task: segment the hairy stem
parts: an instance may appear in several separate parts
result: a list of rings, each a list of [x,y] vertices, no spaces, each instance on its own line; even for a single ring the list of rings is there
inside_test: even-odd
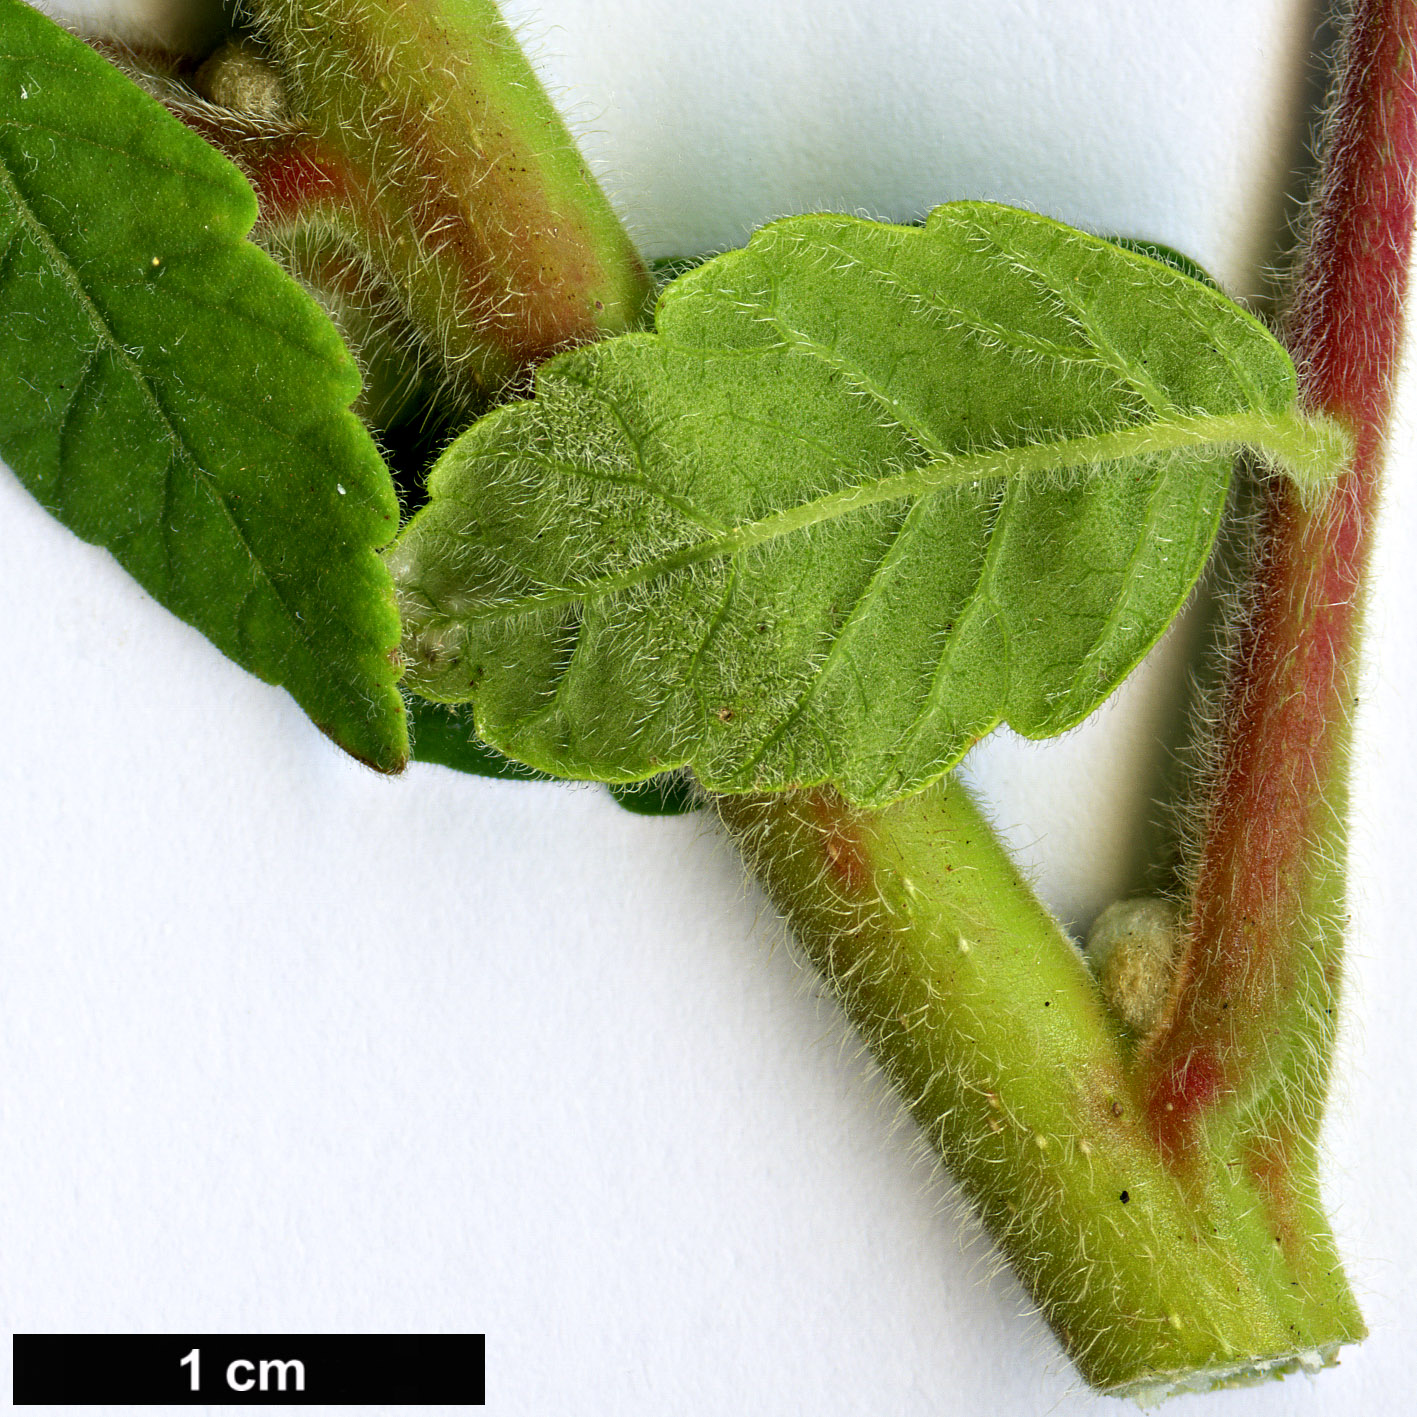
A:
[[[462,403],[471,409],[500,394],[537,362],[570,345],[637,328],[653,295],[647,272],[492,0],[251,0],[251,9],[277,61],[302,130],[249,149],[253,177],[268,221],[323,225],[328,234],[359,253],[379,279],[404,300],[404,315]]]
[[[723,808],[742,834],[788,847],[751,847],[761,875],[864,1034],[1090,1380],[1103,1387],[1135,1386],[1146,1372],[1218,1376],[1236,1340],[1226,1317],[1211,1324],[1217,1350],[1172,1362],[1168,1334],[1107,1253],[1109,1236],[1065,1215],[1021,1148],[991,1147],[975,1092],[1015,1099],[1014,1119],[1052,1145],[1046,1126],[1064,1119],[1100,1170],[1118,1157],[1077,1079],[1106,1079],[1137,1104],[1151,1184],[1211,1235],[1229,1234],[1276,1315],[1293,1301],[1289,1347],[1239,1342],[1255,1358],[1354,1341],[1364,1333],[1319,1203],[1315,1157],[1336,1019],[1344,900],[1344,822],[1362,590],[1398,348],[1412,230],[1417,131],[1417,4],[1412,0],[1359,0],[1342,53],[1311,233],[1298,268],[1285,324],[1307,407],[1346,423],[1357,446],[1352,468],[1319,500],[1278,479],[1265,487],[1256,565],[1221,710],[1221,739],[1176,978],[1161,1018],[1134,1058],[1112,1054],[1094,1022],[1088,1061],[1016,1036],[1039,988],[1050,989],[1041,937],[1020,918],[1017,891],[998,874],[985,896],[966,844],[942,828],[933,851],[937,883],[924,903],[893,885],[916,840],[896,808],[867,819],[784,803],[760,805],[756,825]],[[951,930],[976,942],[947,912],[972,907],[974,919],[1009,929],[1014,953],[1031,959],[1025,977],[1010,976],[1007,957],[992,960],[988,981],[968,974],[948,955]],[[1016,1058],[1061,1065],[1063,1097],[1039,1097],[1036,1066],[1021,1087],[1014,1071]],[[1163,1221],[1143,1246],[1159,1277],[1166,1259]],[[1132,1371],[1119,1350],[1123,1333],[1149,1335]],[[975,992],[1002,981],[1006,992],[992,1016]],[[1243,1234],[1252,1225],[1267,1237],[1269,1269]],[[934,971],[935,989],[912,993],[905,981]],[[918,892],[928,856],[904,870]],[[1210,1219],[1231,1204],[1238,1231]],[[1060,1166],[1054,1176],[1063,1189],[1083,1184]],[[1161,1294],[1186,1294],[1167,1276]]]
[[[1414,167],[1417,163],[1417,0],[1358,0],[1342,52],[1311,230],[1298,264],[1284,326],[1307,407],[1347,423],[1356,440],[1355,462],[1326,498],[1307,506],[1289,485],[1274,480],[1265,487],[1256,564],[1244,596],[1237,651],[1224,693],[1202,844],[1191,871],[1190,910],[1179,970],[1167,1010],[1143,1051],[1141,1081],[1153,1130],[1164,1149],[1182,1159],[1206,1129],[1241,1128],[1251,1170],[1273,1191],[1283,1191],[1286,1175],[1310,1188],[1314,1145],[1324,1097],[1338,998],[1344,915],[1345,810],[1363,590],[1400,337],[1414,214]]]
[[[1361,1335],[1362,1327],[1320,1210],[1304,1209],[1296,1238],[1301,1254],[1326,1263],[1296,1268],[1277,1239],[1269,1201],[1255,1181],[1218,1152],[1189,1174],[1177,1174],[1156,1146],[1131,1075],[1128,1040],[1078,953],[1028,888],[962,786],[952,781],[880,811],[853,810],[830,792],[718,798],[719,812],[818,969],[1028,1287],[1088,1381],[1103,1389],[1136,1393],[1212,1385],[1331,1359],[1338,1346]]]

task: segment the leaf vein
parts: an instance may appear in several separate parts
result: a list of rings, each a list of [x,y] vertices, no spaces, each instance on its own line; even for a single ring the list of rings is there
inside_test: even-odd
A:
[[[996,230],[987,227],[977,219],[971,217],[970,222],[980,237],[995,247],[1006,260],[1010,268],[1055,299],[1087,340],[1127,385],[1157,414],[1174,411],[1175,404],[1154,381],[1116,348],[1101,330],[1086,303],[1080,300],[1062,283],[1050,277],[1047,271],[1010,246]]]
[[[798,723],[812,701],[826,684],[842,653],[869,613],[888,573],[896,565],[908,546],[911,523],[928,500],[923,497],[915,500],[890,535],[859,593],[820,662],[812,668],[802,692],[793,706],[743,766],[741,772],[744,777],[753,772],[773,746]]]
[[[96,333],[111,350],[176,445],[187,454],[239,545],[249,556],[301,640],[313,650],[312,634],[258,556],[210,473],[206,471],[154,387],[112,329],[104,315],[86,289],[75,266],[27,201],[9,164],[0,158],[0,176],[22,220],[30,229],[31,237]]]

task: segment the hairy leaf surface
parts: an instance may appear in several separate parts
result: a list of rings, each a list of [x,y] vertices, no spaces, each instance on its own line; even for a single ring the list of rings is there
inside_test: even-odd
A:
[[[398,624],[390,580],[376,549],[393,538],[399,518],[392,485],[374,444],[347,407],[358,392],[358,373],[330,323],[303,290],[243,237],[256,217],[255,198],[237,170],[76,39],[18,0],[0,0],[0,452],[33,494],[80,537],[107,547],[147,590],[249,670],[287,688],[318,725],[347,750],[382,770],[397,770],[407,758],[407,738],[397,681]]]
[[[1258,444],[1312,476],[1343,456],[1344,438],[1298,418],[1292,364],[1259,323],[1211,289],[1164,264],[1024,211],[962,202],[937,209],[922,230],[829,215],[787,219],[677,280],[662,294],[655,335],[631,335],[563,355],[542,368],[534,401],[499,409],[458,440],[435,468],[430,499],[393,552],[414,687],[431,698],[474,703],[479,734],[511,756],[554,774],[630,781],[686,764],[714,791],[771,790],[830,781],[854,802],[877,805],[929,784],[1001,720],[1035,738],[1075,725],[1116,686],[1163,631],[1196,579],[1212,543],[1238,445]]]

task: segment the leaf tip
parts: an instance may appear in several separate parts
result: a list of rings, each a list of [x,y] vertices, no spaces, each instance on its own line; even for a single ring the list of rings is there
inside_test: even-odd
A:
[[[403,773],[411,758],[408,717],[402,698],[397,689],[390,689],[386,702],[381,702],[370,716],[337,724],[312,718],[315,726],[343,752],[381,775],[397,776]]]

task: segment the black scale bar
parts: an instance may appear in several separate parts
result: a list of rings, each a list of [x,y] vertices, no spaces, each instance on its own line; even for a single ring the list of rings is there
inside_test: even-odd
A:
[[[18,1335],[13,1336],[13,1400],[16,1405],[98,1404],[116,1406],[224,1404],[229,1405],[315,1404],[399,1406],[485,1404],[485,1335]]]

